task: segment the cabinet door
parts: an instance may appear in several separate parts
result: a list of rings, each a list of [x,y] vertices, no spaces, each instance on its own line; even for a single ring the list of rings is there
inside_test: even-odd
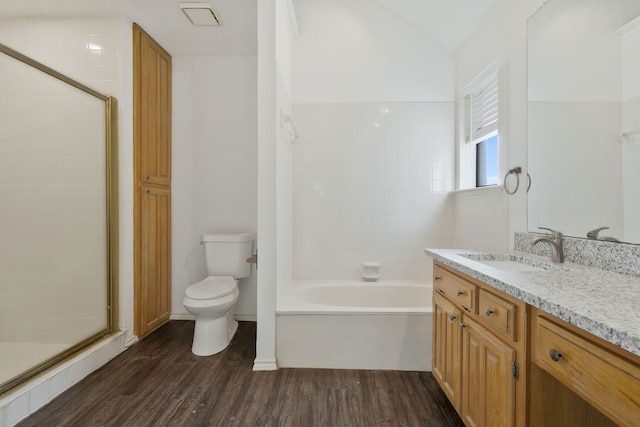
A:
[[[461,360],[462,337],[460,325],[461,319],[461,310],[457,309],[453,304],[439,295],[434,293],[433,298],[434,313],[433,322],[433,336],[432,373],[448,397],[453,406],[460,412]]]
[[[171,272],[170,263],[171,259],[170,250],[171,223],[170,219],[171,207],[170,190],[161,187],[143,186],[142,191],[141,216],[140,220],[141,228],[141,236],[140,255],[141,259],[140,296],[137,300],[141,314],[138,332],[140,336],[144,336],[168,320],[170,315],[171,298],[170,277]]]
[[[512,371],[515,360],[515,350],[513,349],[472,319],[465,317],[462,335],[463,345],[462,387],[463,393],[463,401],[462,416],[467,426],[490,427],[510,427],[515,425],[515,379]]]
[[[138,163],[136,181],[141,182],[162,185],[170,185],[171,179],[171,56],[156,42],[139,27],[134,25],[134,45],[136,49],[134,57],[134,129],[135,145],[137,152],[135,157]]]

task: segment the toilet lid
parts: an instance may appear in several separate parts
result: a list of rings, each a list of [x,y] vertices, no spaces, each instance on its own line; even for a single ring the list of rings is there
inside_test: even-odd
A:
[[[237,287],[235,279],[230,276],[209,276],[203,280],[188,287],[185,292],[187,297],[198,300],[204,300],[221,298],[234,292]]]

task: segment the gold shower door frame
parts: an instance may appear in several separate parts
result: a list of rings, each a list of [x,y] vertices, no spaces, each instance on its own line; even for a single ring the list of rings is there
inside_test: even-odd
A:
[[[105,237],[106,251],[106,264],[107,304],[105,308],[107,316],[107,327],[93,335],[73,345],[62,352],[27,370],[5,382],[0,384],[0,394],[18,385],[60,362],[100,339],[115,332],[118,313],[117,303],[118,245],[117,195],[118,182],[117,177],[117,137],[116,133],[117,125],[117,100],[109,95],[104,95],[75,80],[0,43],[0,52],[88,94],[104,102],[105,108],[105,134],[106,198],[105,202],[106,214],[106,233]]]

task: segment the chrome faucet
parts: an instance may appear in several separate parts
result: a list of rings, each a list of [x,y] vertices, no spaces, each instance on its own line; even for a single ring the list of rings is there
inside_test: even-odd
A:
[[[587,234],[587,238],[592,239],[598,239],[598,235],[600,231],[605,230],[610,228],[608,227],[601,227],[597,228],[588,232]]]
[[[551,231],[550,235],[534,239],[531,245],[535,245],[541,242],[545,242],[550,244],[552,249],[552,254],[551,258],[552,262],[557,263],[564,263],[563,244],[563,237],[562,233],[548,228],[543,227],[539,227],[539,229]]]
[[[588,232],[587,234],[587,238],[589,239],[593,239],[602,241],[615,242],[620,242],[617,238],[608,236],[598,237],[598,233],[603,230],[609,229],[609,227],[600,227],[595,229]]]

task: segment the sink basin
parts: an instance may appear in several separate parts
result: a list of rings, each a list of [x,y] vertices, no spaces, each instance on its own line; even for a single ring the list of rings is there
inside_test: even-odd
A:
[[[543,271],[568,271],[569,269],[561,265],[556,264],[540,260],[536,258],[513,254],[497,254],[476,253],[472,254],[458,254],[474,261],[498,270],[530,272]]]
[[[477,262],[499,270],[520,271],[546,271],[548,270],[531,265],[511,260],[474,260]]]

